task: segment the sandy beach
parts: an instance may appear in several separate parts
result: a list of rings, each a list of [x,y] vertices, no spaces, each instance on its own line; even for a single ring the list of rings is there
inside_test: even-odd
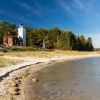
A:
[[[25,97],[23,87],[25,84],[25,80],[27,80],[27,79],[31,74],[43,69],[44,68],[52,66],[53,64],[62,62],[66,61],[75,60],[87,58],[94,57],[100,57],[100,54],[94,54],[92,55],[85,55],[69,56],[69,55],[58,57],[57,56],[49,58],[50,57],[39,57],[41,58],[37,57],[18,57],[4,56],[4,58],[15,59],[20,59],[25,61],[20,64],[16,65],[14,65],[9,67],[1,68],[0,71],[0,100],[26,100]],[[38,80],[35,78],[32,80],[35,82]]]

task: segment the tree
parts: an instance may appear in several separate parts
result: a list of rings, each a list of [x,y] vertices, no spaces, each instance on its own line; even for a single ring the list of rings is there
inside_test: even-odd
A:
[[[4,32],[5,33],[10,32],[14,32],[16,29],[16,25],[14,24],[8,23],[10,22],[2,21],[4,22],[0,22],[0,30],[1,28]]]
[[[63,31],[63,32],[61,36],[61,47],[62,49],[73,50],[77,50],[77,43],[76,36],[70,31],[67,30]]]
[[[87,40],[86,44],[87,50],[88,51],[93,51],[93,49],[92,40],[90,36]]]
[[[85,46],[86,41],[84,36],[82,34],[80,37],[79,35],[77,39],[78,43],[78,50],[80,51],[84,51],[86,49]]]
[[[46,38],[47,30],[45,30],[41,28],[42,29],[28,29],[28,35],[27,33],[28,40],[28,44],[35,47],[42,47],[43,42],[43,38],[44,40]]]
[[[69,32],[69,36],[70,42],[70,49],[73,50],[77,50],[77,45],[78,47],[76,37],[77,36],[73,35],[75,34],[70,31]]]
[[[30,27],[27,27],[27,45],[35,47],[42,48],[43,42],[43,40],[45,40],[46,48],[50,49],[54,49],[58,48],[56,49],[72,50],[86,51],[90,51],[93,50],[92,39],[89,37],[87,40],[83,35],[77,36],[71,31],[65,30],[61,30],[61,29],[57,27],[53,27],[52,29],[48,29],[47,31],[47,29],[39,28],[35,29]],[[0,44],[3,44],[3,37],[5,34],[7,35],[6,33],[10,32],[12,36],[16,35],[17,30],[16,25],[5,21],[1,22],[0,23]]]
[[[2,21],[4,22],[0,22],[0,44],[3,44],[3,37],[5,34],[6,36],[9,31],[12,35],[15,35],[17,31],[16,30],[16,25],[14,24],[8,23],[10,22]]]

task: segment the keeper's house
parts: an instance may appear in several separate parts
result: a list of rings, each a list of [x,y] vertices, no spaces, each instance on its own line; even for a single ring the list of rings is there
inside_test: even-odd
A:
[[[15,46],[19,46],[17,45],[22,46],[26,46],[26,28],[22,25],[24,24],[20,24],[18,30],[18,32],[14,34],[14,35],[13,37],[9,31],[6,35],[5,33],[5,36],[3,38],[3,43],[4,45],[9,47],[14,45]]]

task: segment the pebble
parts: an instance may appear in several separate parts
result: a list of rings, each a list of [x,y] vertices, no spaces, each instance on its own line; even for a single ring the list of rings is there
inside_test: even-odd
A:
[[[34,78],[35,79],[32,79],[33,82],[37,82],[38,80]]]

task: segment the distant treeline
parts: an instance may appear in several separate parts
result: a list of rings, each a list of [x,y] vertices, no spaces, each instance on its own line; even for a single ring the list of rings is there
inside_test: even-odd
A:
[[[45,45],[47,49],[57,49],[72,50],[87,51],[92,51],[93,49],[92,41],[91,37],[90,37],[86,39],[83,35],[77,36],[71,31],[66,30],[62,30],[57,27],[53,27],[52,29],[42,29],[44,28],[34,29],[35,28],[26,27],[27,29],[27,42],[28,46],[31,46],[41,48],[43,44],[43,40],[45,41]],[[3,44],[3,38],[4,34],[8,33],[6,32],[11,32],[12,36],[13,34],[14,36],[17,31],[17,28],[15,24],[12,24],[8,22],[0,22],[0,44]]]

